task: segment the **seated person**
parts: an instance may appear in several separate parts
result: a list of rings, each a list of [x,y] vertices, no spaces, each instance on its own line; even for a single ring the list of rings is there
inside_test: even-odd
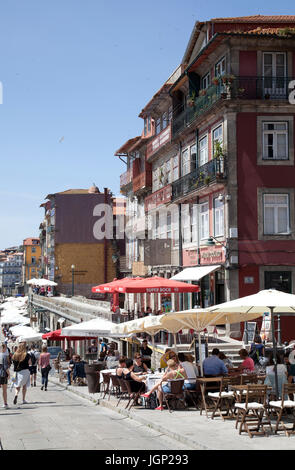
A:
[[[107,356],[105,357],[106,363],[107,368],[110,369],[115,368],[118,362],[114,352],[115,351],[111,349],[107,352]]]
[[[138,353],[136,353],[134,357],[134,365],[133,372],[136,374],[141,375],[148,372],[148,368],[146,364],[142,362],[142,359],[140,354]]]
[[[75,380],[77,378],[86,378],[85,367],[85,361],[82,361],[79,355],[77,355],[76,358],[73,369],[73,380]]]
[[[116,369],[116,375],[118,378],[122,378],[123,370],[124,369],[126,368],[126,357],[123,356],[119,358],[119,364]]]
[[[157,395],[159,402],[159,406],[155,409],[163,411],[163,391],[168,394],[171,390],[169,382],[162,387],[162,383],[170,380],[183,379],[187,379],[185,369],[181,366],[175,361],[170,358],[167,363],[167,370],[161,380],[154,385],[151,390],[147,392],[142,395],[143,397],[148,398],[153,391],[157,391]]]
[[[144,391],[145,387],[144,378],[142,377],[138,377],[133,371],[134,365],[132,359],[126,359],[126,367],[124,368],[122,372],[123,378],[124,379],[130,383],[132,393],[133,392]]]
[[[78,356],[74,355],[73,355],[72,359],[69,362],[69,364],[67,374],[68,385],[71,385],[71,375],[73,371],[75,362],[76,362],[76,357]]]
[[[214,377],[226,375],[228,374],[228,371],[224,363],[218,356],[220,352],[219,349],[215,348],[212,350],[212,354],[211,356],[206,358],[203,362],[203,372],[205,377]]]
[[[196,365],[189,361],[187,361],[185,354],[179,352],[178,357],[180,365],[181,366],[183,367],[187,376],[187,380],[186,378],[184,382],[184,387],[189,390],[195,390],[196,388],[196,378],[197,378],[199,374],[198,369]]]
[[[229,358],[227,358],[227,356],[223,353],[225,352],[220,351],[219,356],[219,358],[223,361],[227,368],[228,369],[232,369],[234,368],[233,364]]]
[[[241,349],[239,352],[240,357],[243,361],[241,365],[237,369],[243,373],[254,372],[255,368],[255,365],[253,359],[249,357],[249,355],[246,349]]]

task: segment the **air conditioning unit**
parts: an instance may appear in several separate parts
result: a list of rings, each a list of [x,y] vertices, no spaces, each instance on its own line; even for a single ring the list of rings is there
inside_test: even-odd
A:
[[[233,255],[231,256],[230,257],[230,263],[233,264],[238,264],[238,257],[237,255]]]

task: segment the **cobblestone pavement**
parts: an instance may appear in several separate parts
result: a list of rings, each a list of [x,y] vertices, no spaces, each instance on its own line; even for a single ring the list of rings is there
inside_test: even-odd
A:
[[[56,383],[50,383],[47,392],[40,390],[40,386],[28,389],[27,398],[28,404],[23,404],[20,396],[17,405],[12,404],[14,392],[8,391],[9,409],[0,408],[0,436],[2,444],[4,450],[138,450],[166,450],[170,449],[181,450],[186,450],[191,448],[168,438],[161,433],[135,421],[127,417],[119,415],[115,412],[76,395],[66,390]],[[0,391],[0,402],[2,405],[2,391]]]

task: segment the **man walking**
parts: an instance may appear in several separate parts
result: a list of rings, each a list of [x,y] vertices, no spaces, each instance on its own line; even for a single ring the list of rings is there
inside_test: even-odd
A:
[[[7,399],[7,384],[10,373],[9,372],[10,364],[9,353],[5,342],[1,342],[0,361],[0,385],[2,388],[3,399],[4,405],[3,403],[3,408],[7,409],[8,408]]]

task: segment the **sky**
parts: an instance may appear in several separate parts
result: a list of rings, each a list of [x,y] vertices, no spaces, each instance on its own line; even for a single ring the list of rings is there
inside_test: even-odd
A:
[[[144,122],[137,115],[181,62],[195,22],[218,17],[246,16],[256,14],[295,14],[291,0],[260,2],[249,0],[243,4],[232,0],[203,2],[191,0],[151,0],[147,2],[130,0],[0,0],[0,81],[4,92],[0,112],[0,249],[21,244],[24,238],[39,235],[39,226],[43,219],[44,211],[40,206],[48,194],[75,188],[89,188],[94,182],[102,192],[105,186],[118,196],[120,188],[120,174],[125,171],[124,164],[114,155],[117,149],[130,138],[141,134]]]

